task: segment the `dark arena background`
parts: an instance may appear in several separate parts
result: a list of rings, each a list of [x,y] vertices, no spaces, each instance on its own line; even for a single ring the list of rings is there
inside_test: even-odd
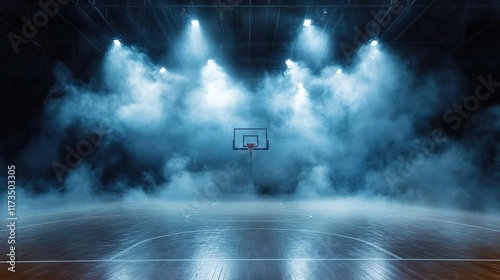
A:
[[[1,0],[0,7],[1,62],[0,159],[0,279],[273,279],[500,279],[500,0],[191,0]]]

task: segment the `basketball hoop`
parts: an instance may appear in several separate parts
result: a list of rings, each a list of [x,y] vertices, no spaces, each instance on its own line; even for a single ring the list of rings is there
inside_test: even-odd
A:
[[[234,128],[233,136],[232,145],[233,150],[248,150],[248,165],[249,173],[248,180],[249,184],[248,185],[251,191],[255,191],[253,180],[253,151],[269,150],[269,141],[268,137],[267,128]]]
[[[255,143],[249,143],[246,145],[249,151],[249,153],[252,153],[255,146]]]
[[[251,152],[259,150],[269,150],[269,141],[268,137],[267,128],[234,128],[234,132],[232,144],[233,144],[233,150],[251,150]],[[253,144],[253,149],[251,148],[249,144]]]

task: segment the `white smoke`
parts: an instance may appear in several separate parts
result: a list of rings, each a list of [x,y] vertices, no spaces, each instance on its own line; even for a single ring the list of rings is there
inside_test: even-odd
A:
[[[463,140],[450,140],[425,155],[402,174],[396,170],[406,168],[401,161],[416,140],[432,132],[431,119],[441,115],[443,110],[463,95],[460,74],[447,70],[439,73],[418,74],[401,58],[382,48],[362,47],[355,65],[338,73],[339,65],[331,64],[318,71],[312,71],[306,62],[289,60],[285,72],[267,74],[255,88],[236,79],[214,60],[202,60],[187,73],[168,70],[160,72],[161,65],[151,60],[138,49],[123,45],[110,47],[102,61],[102,70],[91,83],[78,82],[62,64],[55,68],[56,81],[46,103],[44,132],[22,154],[23,164],[41,174],[52,173],[45,179],[33,179],[26,182],[28,190],[44,183],[49,194],[59,192],[68,199],[91,201],[101,194],[133,196],[140,194],[165,198],[187,198],[203,192],[212,198],[247,191],[247,153],[231,149],[232,129],[236,127],[268,127],[271,150],[255,152],[254,180],[258,192],[288,193],[303,197],[361,193],[439,204],[445,200],[451,205],[466,205],[468,200],[487,201],[478,187],[484,176],[498,178],[500,148],[496,145],[496,157],[489,168],[497,169],[487,172],[477,167],[479,150],[471,150],[467,139],[475,137],[466,135]],[[101,131],[102,141],[74,167],[64,172],[64,183],[55,183],[52,162],[59,161],[65,165],[65,146],[77,145],[88,132]],[[315,60],[329,56],[328,49],[312,49],[302,43],[297,43],[299,52]],[[481,126],[480,133],[498,133],[500,126],[497,107],[492,113],[497,116],[496,122]],[[198,61],[206,57],[209,48],[196,49]],[[398,184],[387,179],[396,173]],[[316,37],[323,43],[329,40],[324,36]]]

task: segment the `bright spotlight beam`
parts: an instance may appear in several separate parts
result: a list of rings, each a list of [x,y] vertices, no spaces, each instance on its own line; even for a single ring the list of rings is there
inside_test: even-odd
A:
[[[117,46],[121,46],[121,44],[120,40],[116,39],[114,39],[113,42],[114,45]]]
[[[199,26],[199,21],[197,20],[191,20],[191,22],[192,26],[197,27]]]
[[[286,67],[290,69],[296,66],[296,63],[289,59],[288,58],[285,62],[285,64],[288,66]]]
[[[310,26],[312,22],[312,20],[310,19],[305,19],[303,25],[305,27]]]
[[[370,46],[374,47],[378,45],[378,40],[375,39],[370,42]]]

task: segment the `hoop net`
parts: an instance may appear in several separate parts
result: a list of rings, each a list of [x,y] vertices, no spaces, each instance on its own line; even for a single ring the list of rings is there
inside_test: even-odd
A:
[[[246,145],[249,151],[249,153],[252,153],[255,146],[255,144],[253,143],[249,143]]]

